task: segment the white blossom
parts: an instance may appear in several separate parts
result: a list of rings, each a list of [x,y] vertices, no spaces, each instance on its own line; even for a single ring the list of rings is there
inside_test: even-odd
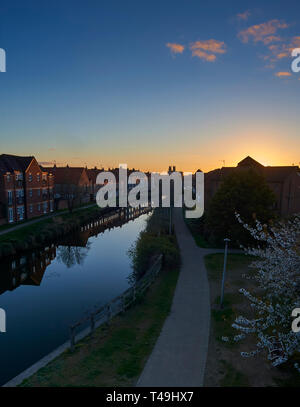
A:
[[[300,352],[300,336],[291,331],[291,313],[293,309],[300,307],[300,215],[295,216],[292,220],[279,223],[275,226],[269,227],[262,225],[257,219],[254,227],[244,224],[240,216],[236,214],[237,219],[250,233],[255,240],[259,243],[257,247],[244,248],[245,254],[257,257],[249,266],[256,270],[253,278],[258,291],[254,294],[243,288],[239,290],[249,301],[256,318],[251,319],[241,316],[236,319],[232,326],[241,332],[241,335],[253,334],[257,337],[256,349],[250,352],[241,352],[242,357],[252,357],[263,350],[267,351],[268,358],[275,367],[287,361],[296,352]],[[295,366],[300,371],[300,368]]]

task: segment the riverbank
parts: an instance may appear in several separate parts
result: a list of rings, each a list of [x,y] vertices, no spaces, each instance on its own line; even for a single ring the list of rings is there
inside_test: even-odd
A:
[[[76,344],[74,353],[67,351],[22,383],[20,387],[33,387],[56,386],[62,387],[71,386],[111,386],[115,387],[135,385],[138,378],[160,332],[165,319],[169,313],[178,276],[178,270],[169,271],[163,270],[144,297],[123,315],[115,317],[109,326],[100,326],[93,335],[81,341]]]
[[[107,211],[100,208],[96,205],[80,208],[72,213],[65,212],[48,217],[29,224],[25,224],[19,229],[0,235],[0,259],[3,257],[12,255],[30,249],[38,248],[70,232],[78,230],[83,223],[93,220]]]
[[[159,335],[165,319],[169,313],[179,272],[177,267],[171,268],[167,259],[164,264],[161,272],[145,294],[138,297],[136,302],[124,313],[113,318],[109,326],[103,325],[95,330],[93,334],[78,342],[75,346],[75,352],[72,353],[68,350],[47,365],[22,383],[21,386],[31,387],[48,386],[134,386]],[[142,236],[148,235],[147,241],[154,241],[158,236],[166,241],[168,246],[172,243],[178,251],[176,238],[163,233],[164,218],[169,219],[157,210],[152,216]],[[157,246],[153,245],[152,256],[156,251]],[[162,226],[157,230],[157,225]],[[138,257],[142,256],[140,251]]]

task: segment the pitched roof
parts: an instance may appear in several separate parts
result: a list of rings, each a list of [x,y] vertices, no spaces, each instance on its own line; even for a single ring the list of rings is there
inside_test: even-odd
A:
[[[270,166],[266,167],[261,164],[255,160],[248,156],[244,159],[238,163],[237,167],[223,167],[220,169],[213,170],[205,174],[206,179],[209,181],[214,180],[219,182],[221,177],[225,177],[236,170],[249,168],[250,169],[256,169],[260,170],[260,173],[265,177],[266,181],[271,183],[282,182],[286,178],[293,172],[297,172],[300,173],[300,168],[297,166]]]
[[[252,158],[253,157],[247,156],[246,158],[240,161],[237,165],[239,167],[245,166],[246,167],[256,167],[263,168],[264,166],[257,161]]]
[[[44,170],[52,173],[55,177],[55,183],[58,184],[72,184],[77,185],[82,175],[86,171],[84,167],[55,167],[55,166],[50,168],[48,167],[43,167]]]
[[[88,169],[87,172],[89,178],[94,184],[96,183],[96,179],[98,174],[104,170],[96,169],[98,168],[94,168],[92,169]]]
[[[21,171],[21,172],[26,171],[31,162],[34,158],[34,156],[18,156],[6,154],[1,154],[0,157],[0,171],[4,172]]]

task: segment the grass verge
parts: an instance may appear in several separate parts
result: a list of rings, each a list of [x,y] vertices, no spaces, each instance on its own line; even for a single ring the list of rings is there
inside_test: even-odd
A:
[[[170,271],[162,270],[157,279],[147,292],[144,297],[124,314],[114,318],[109,326],[103,326],[98,328],[93,335],[78,343],[74,353],[67,351],[25,381],[20,385],[27,387],[53,386],[58,387],[73,386],[110,386],[117,387],[134,385],[142,371],[144,365],[153,348],[161,330],[163,324],[170,310],[179,272],[175,270]]]
[[[232,324],[237,316],[242,315],[249,315],[251,318],[251,311],[247,299],[238,291],[242,287],[251,291],[255,288],[253,280],[246,278],[254,274],[254,270],[248,267],[255,258],[241,254],[229,254],[228,258],[226,279],[225,286],[224,307],[220,310],[220,295],[224,256],[222,253],[210,254],[205,257],[205,262],[209,279],[211,298],[211,327],[208,353],[205,377],[205,385],[212,387],[238,387],[242,386],[257,387],[276,386],[275,377],[281,376],[277,368],[271,368],[269,362],[262,355],[252,358],[243,358],[240,353],[243,351],[250,351],[255,349],[256,338],[250,336],[241,342],[236,342],[232,340],[225,342],[221,337],[227,337],[232,338],[240,332],[232,328]]]
[[[35,223],[25,224],[22,228],[5,233],[7,234],[0,235],[0,257],[14,254],[18,251],[25,250],[36,247],[49,241],[54,239],[59,235],[70,232],[75,225],[79,226],[81,222],[83,222],[94,216],[98,216],[102,210],[95,205],[92,206],[75,210],[71,213],[65,211],[55,215],[55,216],[42,219]]]

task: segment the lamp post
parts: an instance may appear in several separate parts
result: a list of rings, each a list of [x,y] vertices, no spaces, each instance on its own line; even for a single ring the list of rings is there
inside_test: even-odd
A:
[[[171,236],[172,232],[172,208],[170,204],[169,213],[169,233]]]
[[[223,308],[224,293],[224,289],[226,274],[227,260],[228,248],[228,244],[230,241],[229,237],[224,239],[225,245],[224,259],[223,272],[222,283],[221,292],[220,307]]]

